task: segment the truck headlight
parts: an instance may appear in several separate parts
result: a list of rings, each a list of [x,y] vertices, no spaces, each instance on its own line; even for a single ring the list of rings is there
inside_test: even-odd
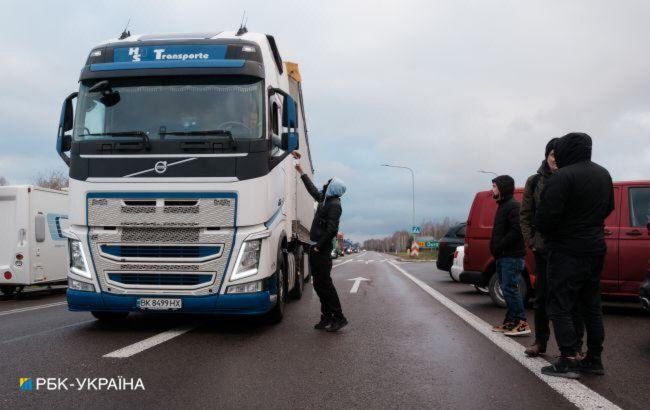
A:
[[[94,292],[95,290],[94,286],[93,284],[80,281],[76,280],[77,279],[68,278],[68,288],[74,290],[90,292]]]
[[[69,239],[69,249],[70,271],[76,274],[84,277],[91,278],[81,242],[77,240]]]
[[[244,241],[236,263],[236,267],[230,279],[232,281],[251,276],[257,274],[259,261],[261,250],[262,239],[257,239],[257,240]]]
[[[262,280],[252,282],[236,285],[229,286],[226,291],[226,294],[237,294],[254,293],[263,291],[264,286]]]

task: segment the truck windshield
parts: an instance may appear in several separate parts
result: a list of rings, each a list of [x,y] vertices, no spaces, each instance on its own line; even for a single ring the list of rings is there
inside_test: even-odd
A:
[[[185,135],[199,135],[202,130],[218,130],[229,131],[235,139],[251,139],[263,137],[263,83],[260,79],[251,80],[244,78],[220,79],[205,79],[193,77],[181,79],[121,79],[109,80],[109,88],[92,92],[88,90],[97,82],[85,82],[81,84],[75,119],[74,134],[75,141],[109,139],[127,133],[146,133],[149,139],[178,139]],[[112,98],[102,98],[108,92],[112,93]]]

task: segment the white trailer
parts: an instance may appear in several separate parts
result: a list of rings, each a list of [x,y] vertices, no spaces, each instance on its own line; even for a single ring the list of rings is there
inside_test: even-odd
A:
[[[0,291],[8,295],[21,290],[24,286],[50,284],[66,281],[68,273],[67,240],[63,235],[63,230],[68,229],[68,196],[66,192],[53,190],[29,185],[0,187],[0,226],[2,233],[0,240]]]

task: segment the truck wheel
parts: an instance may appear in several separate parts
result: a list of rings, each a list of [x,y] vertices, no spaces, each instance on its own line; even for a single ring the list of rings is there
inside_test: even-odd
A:
[[[96,311],[92,311],[91,314],[97,319],[102,322],[113,322],[120,321],[126,318],[129,314],[129,312],[112,312]]]
[[[296,272],[295,283],[293,288],[290,293],[290,297],[293,299],[298,300],[302,298],[304,287],[304,276],[303,255],[302,248],[300,245],[296,250],[294,254],[295,260],[295,268]]]
[[[500,286],[500,282],[496,273],[491,276],[488,286],[489,295],[495,305],[504,308],[506,307],[506,303]],[[527,284],[522,274],[520,278],[518,285],[519,289],[519,293],[523,300],[524,306],[526,305],[528,298],[528,293]]]
[[[282,321],[284,315],[286,292],[286,268],[285,259],[283,256],[281,247],[278,249],[276,279],[277,277],[277,300],[275,305],[268,314],[269,323],[276,324]]]
[[[303,263],[303,269],[304,283],[307,283],[311,281],[312,277],[310,261],[310,257],[309,252],[304,253],[303,251],[303,255],[306,254],[307,258],[306,264],[304,261],[304,256],[302,257]],[[308,271],[308,275],[304,276],[304,272],[306,270]]]
[[[16,290],[16,286],[10,285],[3,285],[5,286],[0,286],[0,290],[4,295],[9,296],[13,295],[14,294]]]

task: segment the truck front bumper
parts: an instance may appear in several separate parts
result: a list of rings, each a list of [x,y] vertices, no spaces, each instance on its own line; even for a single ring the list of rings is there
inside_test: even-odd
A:
[[[67,294],[68,310],[73,311],[135,312],[145,312],[192,313],[201,314],[233,315],[260,315],[268,312],[275,304],[276,296],[267,291],[245,294],[225,294],[202,296],[160,296],[160,298],[182,298],[182,308],[177,310],[163,311],[140,310],[137,300],[141,297],[159,297],[150,295],[116,295],[107,293],[87,292],[68,289]]]

